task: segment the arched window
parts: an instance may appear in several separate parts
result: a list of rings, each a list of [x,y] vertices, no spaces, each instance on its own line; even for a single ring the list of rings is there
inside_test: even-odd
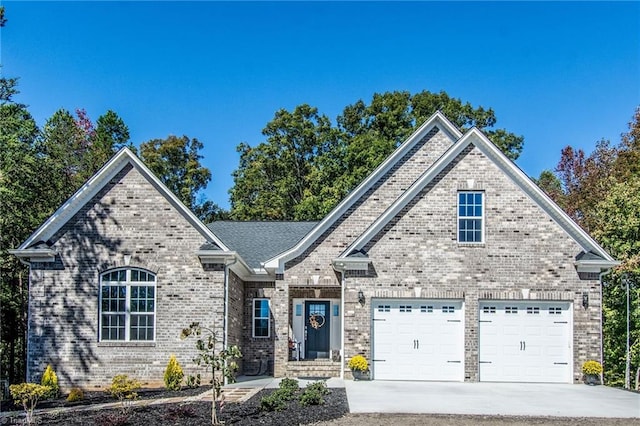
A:
[[[132,268],[107,271],[101,275],[100,290],[100,341],[153,341],[155,337],[155,321],[156,277],[153,273],[144,270]]]

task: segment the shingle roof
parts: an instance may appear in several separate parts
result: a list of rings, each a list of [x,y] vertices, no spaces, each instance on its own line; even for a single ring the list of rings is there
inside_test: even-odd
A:
[[[251,222],[229,221],[217,221],[206,225],[229,249],[236,251],[251,268],[260,268],[261,263],[289,249],[298,243],[318,222],[265,222],[257,221]]]

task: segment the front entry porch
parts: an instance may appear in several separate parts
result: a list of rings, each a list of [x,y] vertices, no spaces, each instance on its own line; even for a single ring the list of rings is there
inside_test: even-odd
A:
[[[320,289],[298,288],[290,289],[289,346],[288,360],[286,364],[286,375],[292,377],[340,377],[342,365],[341,347],[342,341],[342,320],[340,292],[340,288],[333,287]]]

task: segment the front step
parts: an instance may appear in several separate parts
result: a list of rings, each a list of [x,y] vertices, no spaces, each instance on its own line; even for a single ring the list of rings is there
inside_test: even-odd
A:
[[[286,376],[291,377],[340,377],[341,362],[334,362],[330,360],[322,359],[317,360],[301,361],[288,361],[286,369]]]

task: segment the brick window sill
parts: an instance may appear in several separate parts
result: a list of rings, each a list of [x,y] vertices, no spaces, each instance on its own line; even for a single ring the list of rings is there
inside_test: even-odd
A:
[[[153,342],[98,342],[97,345],[99,347],[155,347],[157,343]]]

